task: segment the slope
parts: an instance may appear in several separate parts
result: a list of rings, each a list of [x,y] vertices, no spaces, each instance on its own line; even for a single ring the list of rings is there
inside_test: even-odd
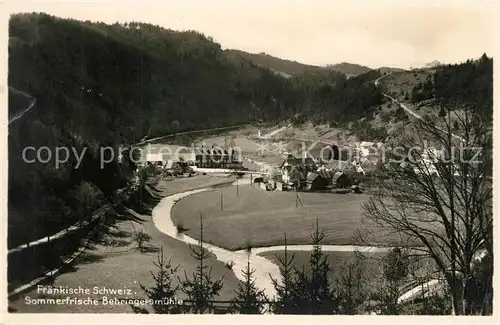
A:
[[[256,54],[238,50],[230,49],[224,51],[225,55],[232,60],[245,59],[250,61],[259,66],[267,68],[273,71],[279,72],[289,76],[289,77],[304,74],[324,74],[329,72],[327,68],[318,66],[302,64],[296,61],[282,59],[263,53]]]
[[[95,207],[96,197],[110,197],[116,188],[124,187],[134,168],[132,164],[119,164],[116,158],[101,166],[101,148],[108,146],[115,149],[135,143],[145,136],[152,137],[176,132],[246,123],[257,120],[275,120],[296,108],[288,99],[291,88],[286,80],[245,60],[238,66],[225,59],[219,44],[196,32],[175,32],[151,25],[135,23],[116,25],[61,19],[43,14],[20,14],[11,16],[9,27],[9,87],[18,90],[10,93],[9,117],[15,115],[27,105],[20,92],[36,100],[36,108],[28,111],[9,126],[9,245],[19,244],[54,232],[86,216]],[[23,156],[24,148],[48,147],[53,160],[29,162]],[[54,166],[55,147],[64,147],[80,155],[86,150],[80,165],[72,153],[61,166]],[[36,151],[29,151],[28,160],[36,159]]]
[[[350,63],[346,62],[343,62],[338,64],[328,65],[327,68],[344,74],[349,77],[355,76],[366,73],[372,70],[373,69],[368,68],[368,67],[357,64]]]

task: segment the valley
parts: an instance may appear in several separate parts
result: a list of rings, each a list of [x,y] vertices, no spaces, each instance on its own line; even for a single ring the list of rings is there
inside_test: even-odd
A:
[[[177,32],[154,24],[133,22],[111,24],[60,18],[44,14],[15,14],[9,21],[8,208],[8,271],[9,311],[23,313],[233,313],[241,299],[251,299],[260,313],[289,314],[291,306],[302,313],[353,314],[444,314],[457,309],[458,290],[448,294],[449,284],[467,274],[467,288],[492,278],[492,171],[493,59],[486,55],[455,64],[438,64],[408,70],[384,66],[377,68],[346,62],[317,66],[239,50],[225,49],[210,37],[195,31]],[[174,307],[128,304],[102,304],[112,296],[98,294],[87,297],[98,301],[97,305],[30,304],[31,299],[46,299],[49,295],[39,287],[69,287],[128,288],[131,294],[115,295],[117,300],[138,299],[185,301]],[[446,161],[445,154],[481,146],[480,162]],[[483,313],[491,293],[486,283],[472,301],[469,313]],[[252,290],[253,299],[238,291],[243,284]],[[310,304],[317,298],[325,303],[324,310]]]

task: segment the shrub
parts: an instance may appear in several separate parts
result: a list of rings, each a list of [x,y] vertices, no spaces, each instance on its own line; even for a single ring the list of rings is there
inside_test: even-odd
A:
[[[144,252],[144,244],[150,241],[151,240],[151,236],[143,232],[142,228],[141,230],[137,231],[135,231],[133,236],[133,240],[137,245],[137,246],[141,252],[141,253]]]
[[[318,221],[316,221],[316,230],[311,236],[311,243],[313,246],[309,263],[310,271],[308,274],[303,270],[295,270],[297,274],[297,278],[294,285],[296,291],[295,300],[296,307],[299,313],[310,314],[330,314],[335,313],[338,306],[338,301],[330,280],[329,275],[331,268],[327,256],[322,252],[321,243],[324,237],[324,231],[319,229]]]
[[[207,265],[207,260],[209,257],[209,252],[203,245],[203,219],[201,214],[200,217],[200,231],[201,235],[198,247],[190,245],[191,254],[199,263],[191,278],[188,277],[186,271],[184,280],[178,279],[181,284],[181,289],[192,303],[190,312],[202,314],[210,311],[212,305],[211,301],[218,295],[223,286],[223,277],[214,281],[212,277],[212,268]]]
[[[250,269],[250,262],[248,258],[246,269],[242,272],[245,280],[240,282],[238,285],[238,289],[235,291],[236,295],[231,304],[231,308],[233,312],[237,312],[241,314],[261,314],[264,309],[264,302],[268,299],[265,295],[263,290],[259,290],[256,286],[254,276],[253,277],[255,270]]]
[[[171,259],[167,260],[163,255],[163,247],[161,247],[157,260],[154,264],[159,270],[155,273],[151,272],[153,278],[155,282],[154,286],[148,287],[140,284],[141,289],[143,290],[149,299],[156,300],[162,300],[165,302],[171,299],[175,299],[175,295],[179,287],[180,286],[173,286],[172,281],[172,276],[178,269],[179,265],[174,268],[171,265]],[[174,313],[178,312],[178,307],[172,305],[168,303],[161,304],[153,304],[153,308],[155,312],[161,314]]]
[[[227,268],[231,270],[233,267],[235,263],[233,262],[235,261],[228,261],[230,262],[226,262],[225,265]]]
[[[382,113],[381,115],[381,119],[383,123],[387,123],[390,122],[391,118],[390,114],[386,112],[387,113]]]
[[[79,216],[79,220],[82,222],[85,220],[90,220],[93,212],[99,207],[103,205],[106,201],[104,196],[101,190],[91,183],[84,181],[79,185],[73,193],[75,199],[74,204],[76,211]]]

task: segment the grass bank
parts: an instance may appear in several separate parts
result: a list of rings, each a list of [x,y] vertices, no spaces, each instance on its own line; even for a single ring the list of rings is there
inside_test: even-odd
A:
[[[91,295],[80,294],[68,296],[83,299],[88,297],[102,300],[104,296],[109,297],[142,299],[146,298],[139,284],[151,285],[153,281],[150,271],[156,271],[153,264],[156,260],[159,248],[163,247],[164,257],[171,258],[172,266],[181,265],[175,274],[183,278],[185,270],[189,276],[196,269],[197,261],[190,256],[190,251],[187,245],[168,236],[158,231],[153,222],[150,213],[156,202],[151,202],[145,206],[145,213],[139,214],[132,210],[122,210],[115,220],[108,219],[100,235],[94,239],[87,249],[81,254],[79,258],[54,279],[46,281],[45,285],[61,286],[71,288],[81,287],[90,289]],[[28,299],[43,298],[64,298],[68,295],[44,295],[35,288],[24,293],[9,302],[9,310],[14,312],[35,313],[133,313],[132,307],[125,305],[105,305],[101,302],[97,305],[83,305],[27,304]],[[167,181],[163,180],[159,182],[156,191],[158,198],[168,195],[192,189],[223,184],[233,180],[226,177],[204,176]],[[227,300],[233,298],[238,281],[231,270],[212,256],[208,262],[213,268],[213,278],[219,278],[224,276],[224,286],[218,299]],[[152,237],[145,252],[141,253],[135,248],[132,238],[134,232],[141,229]],[[120,289],[125,288],[130,289],[131,295],[101,294],[93,294],[94,288]],[[185,298],[179,290],[178,298]]]

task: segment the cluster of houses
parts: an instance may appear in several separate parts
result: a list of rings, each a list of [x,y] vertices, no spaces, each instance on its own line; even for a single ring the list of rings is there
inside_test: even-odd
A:
[[[359,191],[359,177],[366,175],[366,171],[372,171],[376,166],[376,162],[370,158],[370,146],[376,147],[376,144],[370,143],[361,143],[361,146],[357,146],[356,153],[344,151],[335,145],[310,149],[299,158],[289,154],[278,168],[278,172],[273,181],[278,183],[275,187],[283,190],[290,189],[305,191],[329,191],[335,189],[351,189],[355,191]]]
[[[339,163],[339,166],[332,168],[332,166],[318,165],[313,158],[299,158],[289,155],[280,166],[277,180],[283,190],[290,189],[306,191],[319,191],[337,188],[350,188],[354,183],[354,175],[351,168],[347,169],[341,166],[346,164]]]
[[[344,157],[343,151],[334,145],[310,150],[300,158],[289,154],[278,168],[278,171],[271,181],[277,183],[277,185],[270,185],[271,189],[291,189],[305,191],[323,191],[337,189],[351,189],[355,191],[360,191],[359,180],[364,178],[368,172],[375,171],[380,160],[378,149],[382,147],[382,143],[364,142],[355,143],[355,149],[350,148],[351,152]],[[422,152],[422,168],[426,170],[429,174],[437,173],[434,160],[443,153],[439,150],[430,148]],[[400,167],[406,167],[407,162],[403,162]],[[420,172],[417,168],[413,168],[416,173]],[[454,171],[454,175],[458,175],[458,171]]]

